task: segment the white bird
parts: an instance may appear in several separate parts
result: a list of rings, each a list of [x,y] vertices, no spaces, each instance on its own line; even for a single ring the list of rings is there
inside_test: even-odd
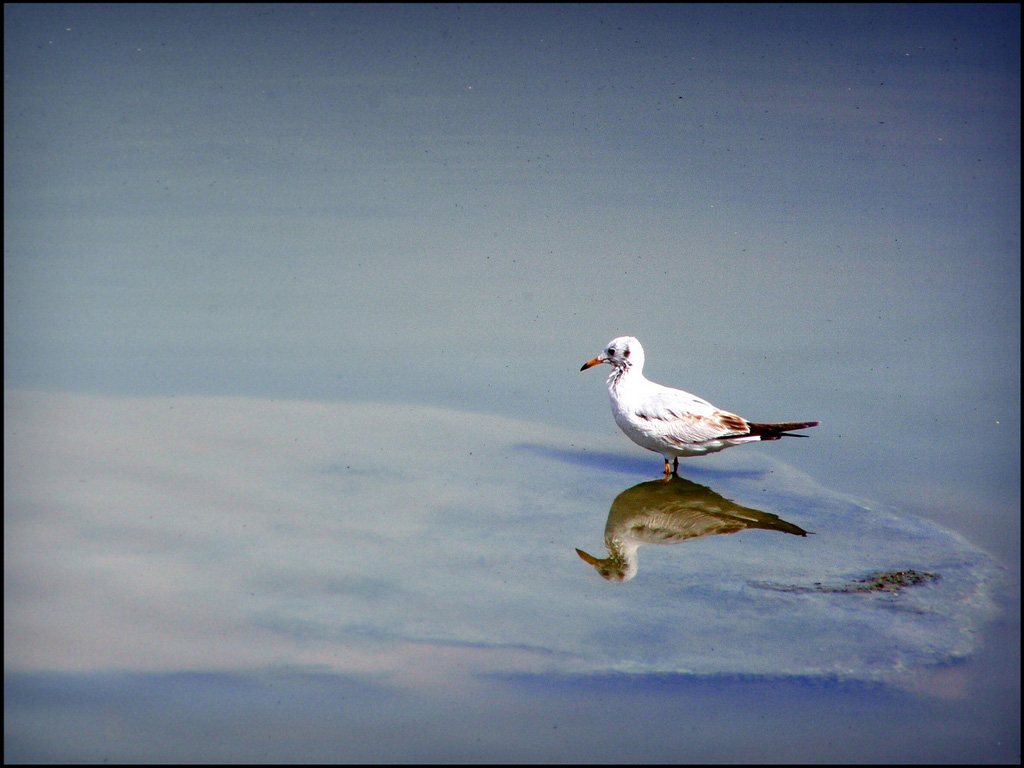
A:
[[[678,470],[678,458],[703,455],[748,442],[779,439],[784,436],[807,437],[803,435],[791,435],[789,431],[817,426],[818,421],[765,424],[752,423],[735,414],[719,409],[703,399],[684,391],[663,386],[648,380],[643,374],[644,350],[636,338],[627,336],[613,339],[602,353],[582,366],[581,372],[601,363],[609,363],[613,369],[607,380],[613,415],[618,426],[633,442],[664,457],[666,481]]]

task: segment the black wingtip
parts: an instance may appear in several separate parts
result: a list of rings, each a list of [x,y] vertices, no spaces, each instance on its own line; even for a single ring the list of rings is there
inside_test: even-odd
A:
[[[792,422],[768,424],[749,423],[750,434],[760,436],[762,441],[779,439],[784,436],[799,437],[810,437],[807,435],[793,434],[792,430],[804,429],[817,426],[820,422],[815,421],[813,422]]]

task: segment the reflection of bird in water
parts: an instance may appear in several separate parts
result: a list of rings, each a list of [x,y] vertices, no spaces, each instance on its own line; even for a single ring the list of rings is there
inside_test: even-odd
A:
[[[713,535],[734,533],[749,528],[758,528],[805,536],[808,532],[774,515],[738,505],[703,486],[673,475],[670,480],[647,481],[625,490],[613,501],[606,525],[604,538],[609,557],[599,559],[577,548],[579,556],[594,567],[603,578],[613,581],[625,581],[634,577],[638,569],[637,549],[644,544],[676,544],[691,539]]]
[[[584,364],[581,371],[602,363],[609,363],[613,369],[607,380],[614,419],[622,431],[635,443],[664,457],[666,480],[678,469],[678,457],[700,456],[751,441],[776,440],[784,436],[805,437],[789,431],[817,426],[817,421],[758,424],[717,408],[710,403],[690,393],[651,382],[643,376],[644,350],[635,337],[620,337],[611,341],[600,355]]]

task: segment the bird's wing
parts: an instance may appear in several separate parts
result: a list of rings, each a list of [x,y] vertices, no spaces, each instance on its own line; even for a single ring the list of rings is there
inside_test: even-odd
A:
[[[748,433],[750,428],[746,420],[736,415],[717,408],[707,401],[684,391],[662,388],[646,396],[635,410],[636,417],[644,421],[667,437],[682,444],[697,443],[729,436],[740,436]]]

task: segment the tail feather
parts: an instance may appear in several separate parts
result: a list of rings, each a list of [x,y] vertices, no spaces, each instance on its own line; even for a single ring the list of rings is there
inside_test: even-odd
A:
[[[809,422],[794,422],[767,424],[748,423],[751,435],[759,435],[762,441],[767,440],[777,440],[784,436],[801,437],[807,437],[807,435],[792,434],[791,430],[803,429],[817,426],[821,422],[815,421]]]

